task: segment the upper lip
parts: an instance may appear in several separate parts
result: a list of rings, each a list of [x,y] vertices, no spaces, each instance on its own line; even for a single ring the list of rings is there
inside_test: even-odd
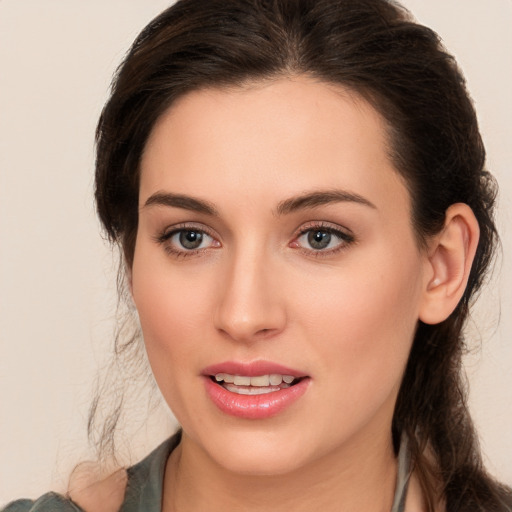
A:
[[[307,376],[305,373],[298,370],[287,367],[283,365],[268,361],[261,360],[248,363],[233,361],[228,361],[214,364],[203,369],[202,374],[206,376],[213,376],[222,373],[233,375],[248,376],[253,377],[263,375],[275,374],[288,375],[298,378]]]

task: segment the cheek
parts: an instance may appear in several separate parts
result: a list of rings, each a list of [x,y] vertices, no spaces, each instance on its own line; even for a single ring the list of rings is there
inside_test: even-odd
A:
[[[323,366],[322,376],[332,380],[330,388],[343,391],[344,396],[354,398],[354,404],[363,397],[375,396],[375,392],[389,393],[398,387],[409,354],[417,323],[419,302],[421,294],[421,260],[414,254],[391,255],[384,259],[381,251],[379,260],[370,261],[362,260],[356,264],[346,266],[351,271],[343,272],[320,293],[320,289],[310,301],[305,319],[309,334],[315,341],[319,364]]]
[[[207,306],[211,294],[207,282],[196,275],[173,269],[163,256],[153,254],[157,251],[146,250],[142,245],[136,251],[133,267],[132,282],[133,297],[139,316],[149,361],[158,385],[169,403],[169,396],[176,389],[175,385],[182,373],[191,371],[199,373],[200,368],[191,368],[191,364],[197,359],[198,345],[205,343],[205,322],[208,317]]]

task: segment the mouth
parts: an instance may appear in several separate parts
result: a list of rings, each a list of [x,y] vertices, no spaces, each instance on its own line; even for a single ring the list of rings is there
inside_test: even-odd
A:
[[[236,375],[225,373],[219,373],[209,376],[211,380],[225,389],[230,392],[242,395],[259,395],[277,392],[292,387],[305,377],[296,377],[292,375],[285,375],[274,373],[254,376],[242,375]]]
[[[206,392],[213,403],[221,412],[233,416],[252,420],[269,418],[279,414],[296,402],[306,393],[311,382],[311,377],[303,373],[277,364],[264,361],[251,363],[225,362],[205,369],[202,373],[206,386]]]

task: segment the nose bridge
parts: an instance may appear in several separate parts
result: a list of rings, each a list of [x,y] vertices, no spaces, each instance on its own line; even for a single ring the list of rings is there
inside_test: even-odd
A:
[[[286,321],[284,306],[280,299],[277,266],[265,248],[256,243],[249,243],[234,249],[226,262],[226,266],[221,277],[219,297],[215,318],[216,327],[234,339],[241,341],[248,341],[265,336],[270,336],[282,330]]]

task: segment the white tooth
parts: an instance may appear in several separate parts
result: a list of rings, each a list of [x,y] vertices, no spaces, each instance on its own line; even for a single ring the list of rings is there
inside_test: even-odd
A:
[[[223,378],[224,382],[229,383],[233,383],[234,381],[234,376],[229,374],[223,374]]]
[[[294,377],[289,375],[284,375],[283,377],[283,381],[288,384],[292,383],[292,382],[294,379]]]
[[[215,375],[215,380],[218,382],[223,381],[225,376],[225,374],[221,373]]]
[[[269,381],[271,385],[276,386],[280,385],[282,382],[282,375],[278,374],[271,374],[269,377]]]
[[[253,386],[269,386],[270,381],[269,376],[270,375],[263,375],[261,376],[251,377],[250,381],[250,385]]]
[[[257,395],[270,393],[281,390],[277,387],[255,387],[253,388],[244,388],[249,390],[251,395]]]
[[[244,385],[245,386],[249,386],[251,383],[251,377],[247,376],[243,376],[235,375],[234,378],[234,384],[240,386]]]
[[[228,390],[228,391],[244,395],[257,395],[270,393],[280,391],[281,388],[277,387],[239,387],[235,385],[231,384],[227,384],[223,386]]]

